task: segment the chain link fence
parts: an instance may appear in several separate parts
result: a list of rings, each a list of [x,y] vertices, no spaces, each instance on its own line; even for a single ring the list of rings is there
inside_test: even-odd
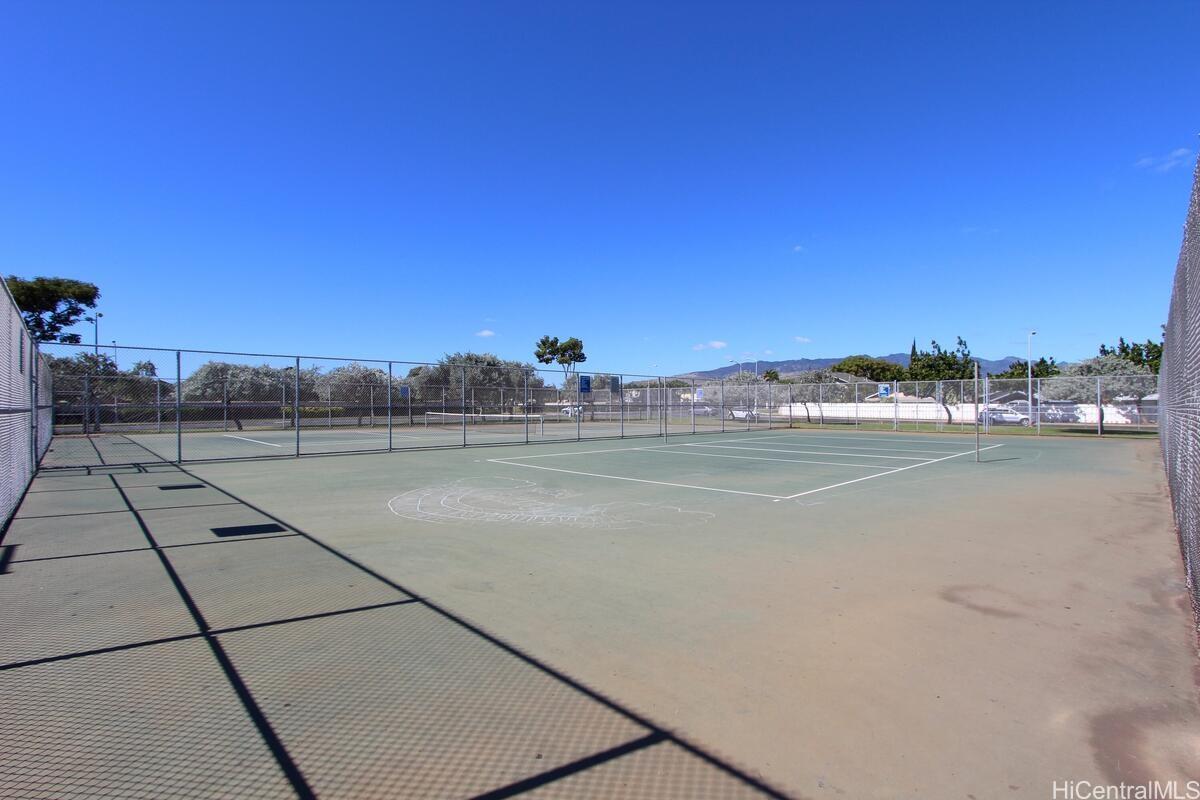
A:
[[[1200,620],[1200,163],[1197,164],[1165,332],[1161,374],[1163,430],[1161,444],[1171,497],[1194,606]]]
[[[0,454],[0,536],[34,474],[38,462],[49,446],[52,433],[50,399],[52,395],[52,375],[25,325],[18,309],[2,279],[3,292],[0,296],[0,353],[4,359],[0,367]]]
[[[767,383],[744,376],[723,381],[593,372],[571,374],[509,365],[459,365],[121,347],[49,344],[41,346],[55,375],[53,406],[56,445],[42,463],[49,468],[134,463],[152,459],[181,461],[615,438],[650,437],[781,428],[848,426],[865,429],[967,431],[979,424],[992,433],[1080,432],[1084,433],[1153,432],[1157,429],[1157,377],[1152,375],[1051,378],[1031,381],[982,379],[977,397],[974,381],[783,383]]]

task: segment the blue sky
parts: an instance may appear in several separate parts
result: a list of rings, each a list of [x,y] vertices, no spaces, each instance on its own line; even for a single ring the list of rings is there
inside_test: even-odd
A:
[[[1092,355],[1100,341],[1155,336],[1165,317],[1200,133],[1200,4],[658,3],[6,3],[0,89],[0,271],[78,277],[101,285],[104,342],[420,360],[470,348],[526,360],[541,334],[583,337],[591,368],[669,373],[716,367],[742,357],[789,358],[906,351],[910,342],[965,337],[979,356],[1023,355],[1027,328],[1038,328],[1037,351],[1071,359]]]

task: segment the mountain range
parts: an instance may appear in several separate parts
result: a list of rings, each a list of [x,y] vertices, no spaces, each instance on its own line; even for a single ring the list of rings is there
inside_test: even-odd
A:
[[[844,357],[833,358],[811,358],[770,361],[760,359],[757,363],[759,375],[769,369],[775,369],[783,378],[799,373],[826,369],[842,361]],[[705,371],[697,371],[678,376],[686,378],[722,378],[742,371],[753,370],[755,362],[751,360],[728,365]],[[1010,355],[996,360],[979,359],[982,375],[1003,372],[1013,363],[1021,359]],[[895,353],[877,357],[882,360],[908,367],[910,357],[908,353]]]

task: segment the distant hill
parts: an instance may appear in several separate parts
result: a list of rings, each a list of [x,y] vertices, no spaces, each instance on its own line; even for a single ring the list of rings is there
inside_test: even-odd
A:
[[[843,360],[844,356],[833,358],[794,359],[775,361],[758,360],[759,374],[769,369],[775,369],[783,377],[816,370],[826,369]],[[710,379],[726,377],[739,372],[739,366],[735,364],[716,368],[711,370],[688,373],[677,377]],[[1009,356],[997,360],[980,359],[981,375],[1003,372],[1019,358]],[[877,357],[882,360],[908,367],[909,353],[895,353]],[[754,360],[742,362],[740,369],[754,371]]]

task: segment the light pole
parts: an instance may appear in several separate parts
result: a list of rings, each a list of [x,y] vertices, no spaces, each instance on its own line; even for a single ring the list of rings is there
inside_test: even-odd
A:
[[[738,367],[738,374],[740,378],[740,376],[742,372],[741,366],[741,362],[736,362],[732,359],[728,359],[729,364],[734,364],[736,363]]]
[[[1031,358],[1032,350],[1032,337],[1036,335],[1038,331],[1034,330],[1028,333],[1027,340],[1027,393],[1028,407],[1030,414],[1031,424],[1033,421],[1032,368],[1032,362]]]
[[[104,316],[101,312],[97,312],[91,319],[94,326],[94,355],[98,358],[98,333],[99,319]]]

